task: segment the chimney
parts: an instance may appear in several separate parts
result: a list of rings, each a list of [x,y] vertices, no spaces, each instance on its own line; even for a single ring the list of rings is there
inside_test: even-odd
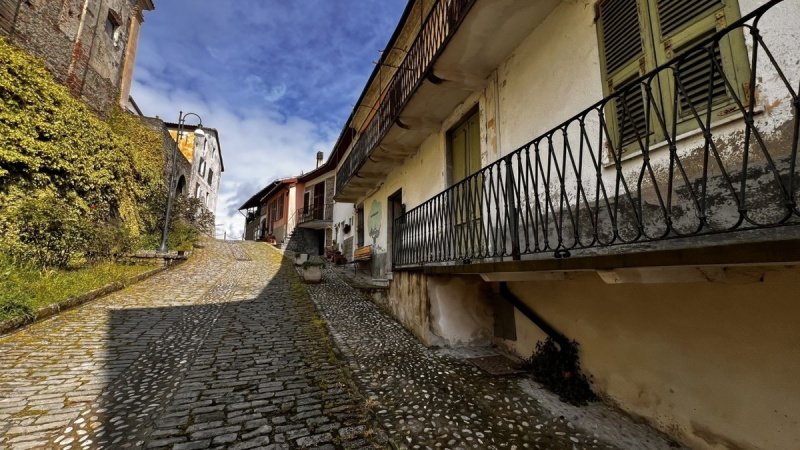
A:
[[[322,165],[323,161],[323,153],[322,151],[318,151],[316,155],[316,168],[318,168]]]

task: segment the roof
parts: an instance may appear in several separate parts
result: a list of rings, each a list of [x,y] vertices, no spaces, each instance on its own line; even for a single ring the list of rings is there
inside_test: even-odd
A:
[[[237,209],[242,210],[258,207],[261,202],[264,198],[268,197],[281,187],[282,185],[297,182],[297,178],[289,177],[290,178],[277,179],[273,181],[252,196]]]

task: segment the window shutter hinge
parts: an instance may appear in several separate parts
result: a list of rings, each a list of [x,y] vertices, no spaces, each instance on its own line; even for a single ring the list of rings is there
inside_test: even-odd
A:
[[[641,76],[645,74],[646,72],[646,59],[645,57],[641,57],[639,60],[639,75]]]
[[[749,82],[743,82],[742,85],[743,96],[744,100],[744,104],[748,106],[751,104],[752,98],[751,100],[750,89],[751,91]]]
[[[723,29],[727,27],[727,23],[724,12],[720,11],[715,14],[716,22],[716,30],[718,31]]]
[[[671,39],[669,39],[664,42],[664,51],[667,59],[672,59],[673,55],[672,44]]]

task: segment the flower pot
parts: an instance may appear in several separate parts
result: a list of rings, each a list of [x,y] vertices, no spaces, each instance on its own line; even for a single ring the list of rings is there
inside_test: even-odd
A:
[[[301,269],[302,277],[306,283],[319,283],[322,278],[322,268],[319,266],[309,266]]]

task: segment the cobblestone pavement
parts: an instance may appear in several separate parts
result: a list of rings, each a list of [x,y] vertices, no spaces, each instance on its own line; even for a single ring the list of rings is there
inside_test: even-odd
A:
[[[492,377],[454,356],[455,352],[444,352],[427,349],[410,333],[338,277],[336,270],[326,270],[323,284],[309,286],[311,296],[329,325],[333,338],[344,355],[359,388],[368,399],[368,404],[389,435],[390,441],[397,446],[413,448],[584,449],[667,449],[675,445],[646,426],[634,424],[622,415],[600,404],[588,408],[590,420],[581,420],[582,410],[559,402],[552,394],[538,392],[538,398],[525,392],[525,387],[533,382],[524,377]],[[547,404],[560,403],[556,412],[543,406]]]
[[[167,448],[176,449],[233,448],[292,448],[297,447],[352,448],[380,446],[382,432],[369,426],[364,402],[354,391],[333,352],[323,324],[293,268],[263,244],[210,242],[207,249],[198,251],[189,262],[133,286],[0,339],[0,449],[53,448]]]

